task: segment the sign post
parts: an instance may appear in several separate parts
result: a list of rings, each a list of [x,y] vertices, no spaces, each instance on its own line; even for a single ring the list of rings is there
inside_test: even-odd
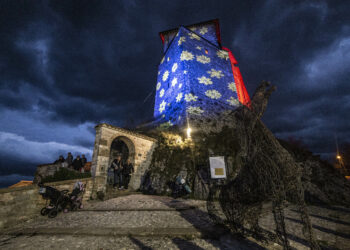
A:
[[[225,163],[224,156],[217,156],[215,157],[209,157],[210,164],[210,168],[211,178],[214,179],[225,179],[226,177],[226,168]]]

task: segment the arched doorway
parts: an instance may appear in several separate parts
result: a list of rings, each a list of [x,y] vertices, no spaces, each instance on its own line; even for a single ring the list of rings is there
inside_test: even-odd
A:
[[[111,165],[113,160],[117,158],[120,155],[124,164],[129,158],[131,162],[134,165],[135,147],[132,141],[128,138],[124,136],[117,136],[112,142],[110,148],[110,152],[108,168],[108,174],[107,183],[110,185],[114,184],[113,183],[113,179],[114,175],[113,170],[109,168]]]
[[[122,140],[118,138],[117,138],[112,142],[111,146],[110,155],[110,162],[114,160],[113,159],[117,158],[117,156],[121,156],[122,157],[122,161],[124,162],[128,159],[129,155],[129,149],[126,143]]]

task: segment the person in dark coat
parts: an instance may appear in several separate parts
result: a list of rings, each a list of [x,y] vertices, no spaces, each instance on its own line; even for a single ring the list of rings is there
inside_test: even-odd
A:
[[[114,183],[113,187],[116,188],[117,188],[117,182],[119,186],[119,189],[123,189],[123,182],[122,184],[123,178],[123,167],[121,159],[121,156],[119,156],[115,159],[114,159],[111,165],[111,167],[114,171]]]
[[[84,167],[87,162],[87,160],[84,154],[82,154],[81,163],[82,161],[82,166]]]
[[[129,181],[130,183],[131,174],[134,173],[134,168],[129,158],[123,168],[123,175],[124,185],[125,189],[128,189]]]
[[[78,155],[74,161],[73,160],[72,166],[73,164],[73,169],[77,171],[80,171],[82,167],[82,162],[79,155]]]
[[[55,161],[54,164],[61,163],[65,162],[65,160],[63,156],[61,155],[60,155],[58,160]]]
[[[71,153],[72,152],[69,152],[67,157],[66,160],[67,164],[68,162],[68,167],[70,167],[72,165],[73,161],[73,157]]]

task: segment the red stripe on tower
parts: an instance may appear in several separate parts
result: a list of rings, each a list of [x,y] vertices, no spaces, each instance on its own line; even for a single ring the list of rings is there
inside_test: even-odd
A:
[[[161,33],[159,33],[159,35],[162,41],[163,46],[164,44],[164,35]]]
[[[250,107],[250,98],[244,84],[242,76],[240,71],[238,67],[234,65],[238,64],[237,63],[237,61],[233,55],[233,54],[228,48],[224,47],[222,47],[222,49],[228,52],[232,70],[234,79],[236,86],[238,98],[241,103],[249,107]]]

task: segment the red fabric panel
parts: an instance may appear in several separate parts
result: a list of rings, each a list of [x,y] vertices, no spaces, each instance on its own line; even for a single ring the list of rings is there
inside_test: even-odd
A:
[[[241,73],[238,67],[234,66],[233,67],[234,77],[236,84],[237,91],[239,99],[240,102],[245,105],[249,107],[250,107],[250,98],[244,84]]]
[[[239,101],[243,104],[249,107],[250,107],[250,98],[244,84],[242,76],[240,71],[238,67],[234,66],[237,64],[237,61],[233,55],[233,54],[228,48],[222,47],[223,50],[228,51],[231,64],[232,72],[233,72],[234,80],[236,84],[237,93]]]
[[[164,44],[164,38],[163,34],[159,33],[161,39],[163,44]]]

